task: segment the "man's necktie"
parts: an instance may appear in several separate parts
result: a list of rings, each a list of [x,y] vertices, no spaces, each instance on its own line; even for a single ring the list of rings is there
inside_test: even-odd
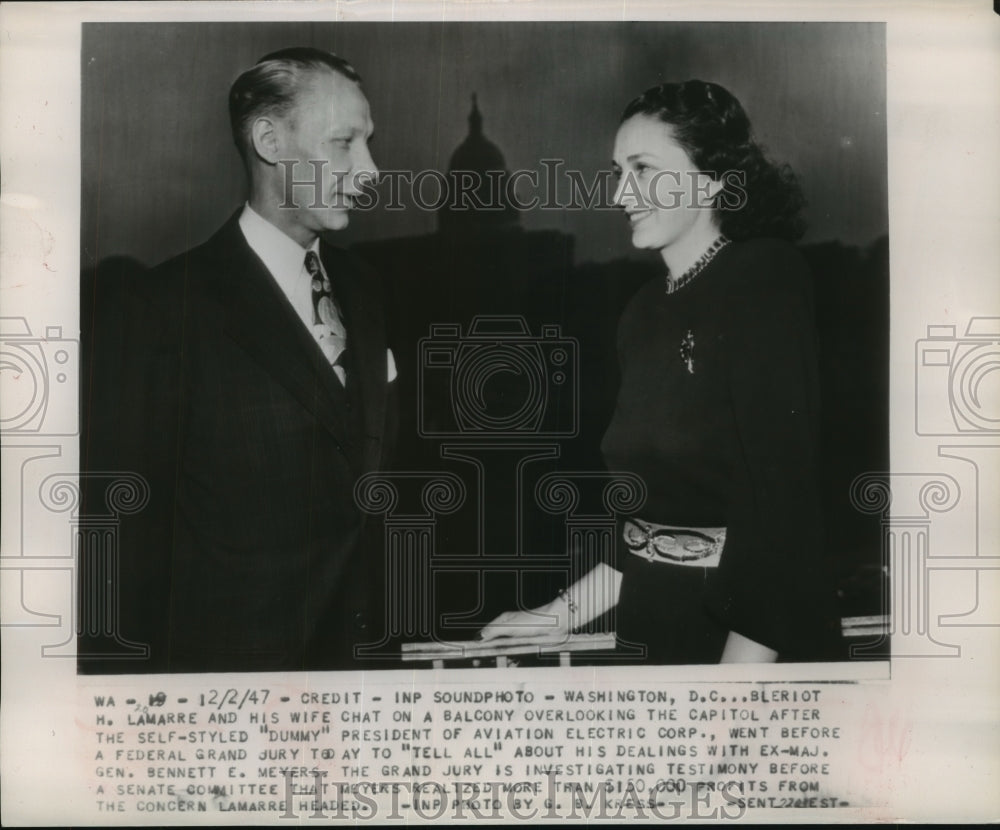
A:
[[[313,334],[333,368],[339,380],[346,386],[346,331],[339,311],[333,300],[330,281],[322,269],[319,258],[315,251],[309,250],[305,257],[305,267],[312,281],[313,321]]]

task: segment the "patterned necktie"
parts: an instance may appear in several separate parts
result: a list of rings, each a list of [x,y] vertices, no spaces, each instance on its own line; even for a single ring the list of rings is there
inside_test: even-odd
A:
[[[313,324],[312,330],[313,334],[342,384],[346,386],[346,331],[339,311],[333,300],[330,281],[322,269],[319,258],[315,251],[309,250],[305,257],[305,267],[312,280]]]

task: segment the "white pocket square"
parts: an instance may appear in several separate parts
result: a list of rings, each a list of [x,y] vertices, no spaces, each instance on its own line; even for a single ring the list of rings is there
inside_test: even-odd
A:
[[[397,376],[397,370],[392,350],[387,348],[387,382],[391,382],[395,380]]]

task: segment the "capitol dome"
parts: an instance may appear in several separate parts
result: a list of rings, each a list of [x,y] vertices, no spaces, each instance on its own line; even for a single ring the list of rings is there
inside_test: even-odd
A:
[[[506,190],[509,174],[503,153],[497,145],[485,137],[483,130],[483,117],[478,106],[477,95],[472,93],[472,108],[468,117],[469,133],[452,154],[448,169],[449,197],[439,212],[441,230],[467,230],[518,227],[518,212],[510,203]]]

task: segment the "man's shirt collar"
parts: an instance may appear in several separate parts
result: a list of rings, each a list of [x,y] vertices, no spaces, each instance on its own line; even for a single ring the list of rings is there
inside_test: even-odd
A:
[[[304,263],[306,251],[313,250],[318,253],[319,241],[318,236],[310,246],[306,249],[277,227],[262,217],[247,202],[239,219],[239,225],[251,247],[260,258],[271,273],[280,279],[280,275],[293,274],[297,276]]]
[[[319,237],[315,239],[307,250],[281,230],[262,217],[246,203],[239,219],[239,226],[251,249],[256,253],[306,325],[312,325],[312,307],[311,280],[305,268],[305,256],[308,249],[319,253]]]

